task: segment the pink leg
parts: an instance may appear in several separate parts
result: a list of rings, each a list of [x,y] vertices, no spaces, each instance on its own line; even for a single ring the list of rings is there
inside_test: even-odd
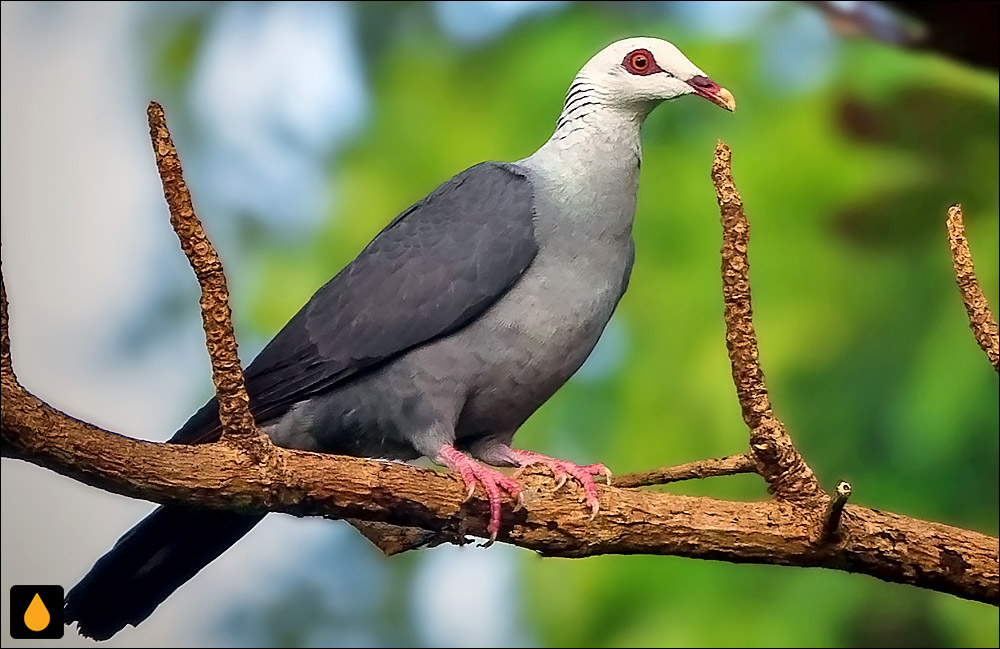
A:
[[[599,502],[597,489],[593,476],[601,475],[605,476],[607,484],[611,484],[612,474],[606,466],[600,463],[583,466],[578,465],[569,461],[553,458],[534,452],[509,448],[506,455],[522,468],[532,464],[544,464],[552,471],[558,483],[556,489],[564,485],[569,477],[575,478],[583,487],[586,497],[586,501],[592,510],[591,520],[596,516],[599,510]]]
[[[490,539],[486,546],[490,545],[495,541],[500,528],[502,492],[505,491],[518,502],[515,511],[522,506],[522,488],[518,482],[496,470],[480,464],[450,445],[444,445],[435,459],[439,463],[456,471],[460,474],[468,489],[467,501],[473,494],[477,484],[481,485],[486,493],[490,508],[490,518],[487,529],[490,534]]]

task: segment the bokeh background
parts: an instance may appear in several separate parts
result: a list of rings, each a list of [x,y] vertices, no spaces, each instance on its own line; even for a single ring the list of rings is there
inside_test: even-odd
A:
[[[533,152],[550,134],[572,75],[593,53],[617,38],[643,33],[668,38],[738,98],[740,109],[732,115],[691,97],[658,108],[645,125],[642,182],[635,233],[639,254],[630,288],[591,361],[517,435],[520,446],[585,463],[602,460],[618,474],[742,451],[747,443],[725,355],[719,276],[720,229],[709,172],[715,141],[724,138],[734,149],[734,171],[753,225],[752,280],[761,352],[775,406],[825,486],[848,478],[860,504],[998,534],[998,381],[971,334],[954,284],[944,227],[946,206],[962,202],[980,281],[998,309],[998,85],[996,71],[861,38],[842,38],[808,2],[196,3],[4,3],[2,7],[2,242],[16,370],[27,388],[77,417],[138,437],[165,440],[211,392],[197,306],[197,287],[169,227],[143,120],[149,98],[164,103],[200,215],[226,263],[244,361],[393,216],[448,177],[481,160],[516,160]],[[274,515],[166,602],[146,623],[117,635],[107,646],[997,646],[999,616],[995,607],[847,573],[645,556],[545,560],[518,548],[443,547],[386,559],[343,523]],[[6,647],[9,585],[19,583],[73,584],[151,504],[101,492],[29,464],[4,460],[2,474],[2,638]],[[767,496],[758,477],[741,476],[672,486],[671,491],[748,500]],[[69,629],[62,645],[90,644]]]

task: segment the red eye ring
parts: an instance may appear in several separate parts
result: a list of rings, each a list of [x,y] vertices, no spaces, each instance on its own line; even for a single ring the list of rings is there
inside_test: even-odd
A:
[[[648,75],[662,70],[657,64],[651,53],[646,48],[641,48],[633,51],[628,54],[623,61],[622,66],[631,74],[642,76]]]

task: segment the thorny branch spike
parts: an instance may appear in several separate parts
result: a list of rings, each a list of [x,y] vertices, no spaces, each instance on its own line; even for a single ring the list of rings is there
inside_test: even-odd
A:
[[[223,438],[259,456],[271,443],[256,426],[249,408],[249,401],[233,328],[226,280],[221,262],[194,210],[190,193],[183,176],[182,167],[167,126],[164,111],[158,103],[150,102],[147,111],[151,140],[165,197],[170,213],[170,220],[199,283],[202,293],[200,302],[207,347],[210,356],[219,405],[219,416],[223,431]]]
[[[947,225],[949,242],[956,279],[968,316],[971,328],[978,344],[983,350],[996,371],[1000,373],[1000,337],[997,323],[976,277],[971,252],[965,233],[963,215],[961,205],[954,205],[948,209]]]
[[[748,257],[749,225],[740,196],[734,184],[730,168],[731,154],[729,147],[721,140],[717,146],[712,171],[723,226],[722,275],[725,310],[726,342],[732,367],[732,374],[744,420],[750,430],[750,453],[758,472],[769,484],[769,489],[778,499],[799,501],[826,497],[813,473],[795,447],[783,424],[773,413],[758,356],[758,347],[753,321]]]

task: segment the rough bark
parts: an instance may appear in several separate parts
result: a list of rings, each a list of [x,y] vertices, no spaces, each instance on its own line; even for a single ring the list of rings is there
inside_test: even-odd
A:
[[[947,225],[949,244],[958,287],[970,322],[970,327],[977,342],[984,352],[996,371],[1000,372],[1000,336],[998,326],[976,276],[970,248],[965,233],[963,214],[960,205],[955,205],[948,209]]]
[[[980,533],[855,506],[846,506],[836,541],[824,540],[824,510],[786,501],[738,502],[601,486],[601,514],[591,522],[580,491],[573,486],[551,494],[552,480],[545,472],[525,473],[525,508],[515,513],[506,510],[499,540],[550,556],[581,557],[602,554],[659,554],[731,561],[834,568],[929,588],[984,602],[998,604],[998,540]],[[487,536],[488,508],[481,498],[464,503],[465,485],[453,474],[401,464],[302,452],[273,447],[262,463],[228,443],[193,446],[150,443],[114,434],[72,419],[19,390],[3,377],[3,435],[18,456],[101,489],[158,502],[196,502],[204,506],[379,521],[437,532],[434,537]]]
[[[725,143],[718,142],[712,173],[723,224],[722,271],[727,348],[732,366],[732,374],[744,420],[750,431],[750,453],[758,472],[769,483],[769,491],[780,499],[793,500],[822,499],[825,495],[813,473],[795,447],[783,424],[774,414],[759,361],[759,355],[752,310],[748,259],[749,223],[731,175],[731,151]]]
[[[260,453],[270,442],[256,426],[249,408],[249,402],[232,322],[227,283],[221,261],[195,212],[190,192],[183,177],[182,167],[166,123],[164,111],[158,103],[151,102],[147,111],[151,139],[165,197],[170,213],[170,221],[201,288],[200,302],[207,348],[212,366],[212,375],[219,404],[219,414],[223,435],[252,452]]]
[[[664,467],[650,471],[622,475],[614,478],[614,485],[618,487],[629,488],[655,485],[668,484],[673,482],[756,472],[756,464],[746,453],[722,458],[696,461],[669,467]]]

